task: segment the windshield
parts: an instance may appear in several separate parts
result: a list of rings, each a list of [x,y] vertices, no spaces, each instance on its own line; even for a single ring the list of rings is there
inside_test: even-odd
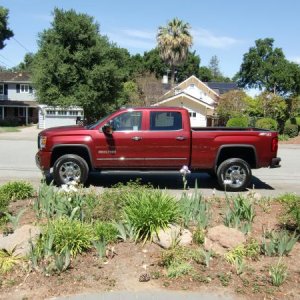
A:
[[[87,125],[84,127],[87,129],[93,129],[99,124],[105,120],[107,118],[108,118],[109,115],[106,116],[95,122]]]

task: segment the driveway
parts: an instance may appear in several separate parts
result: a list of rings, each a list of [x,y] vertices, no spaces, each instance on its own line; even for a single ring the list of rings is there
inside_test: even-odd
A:
[[[0,184],[4,183],[10,180],[18,180],[22,179],[30,181],[37,187],[42,177],[41,173],[35,164],[35,154],[37,151],[37,136],[40,130],[33,126],[22,129],[21,132],[13,133],[0,133]],[[265,196],[270,196],[282,194],[286,192],[292,192],[300,194],[300,159],[299,161],[300,148],[300,144],[280,144],[278,154],[282,159],[281,168],[273,169],[263,169],[253,170],[253,185],[258,192]],[[145,174],[134,173],[120,174],[104,174],[95,173],[90,176],[89,183],[100,188],[109,187],[113,184],[120,182],[126,182],[131,179],[140,178],[146,183],[150,182],[153,185],[161,188],[165,188],[173,194],[180,195],[182,191],[182,177],[178,174],[167,174],[163,173],[155,174],[151,173]],[[222,195],[225,193],[219,190],[215,180],[206,174],[191,174],[188,178],[188,186],[193,189],[196,179],[201,192],[205,195],[211,195],[214,189],[217,195]]]

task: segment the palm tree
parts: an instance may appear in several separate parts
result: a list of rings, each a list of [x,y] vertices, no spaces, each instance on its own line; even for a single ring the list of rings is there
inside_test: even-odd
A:
[[[174,84],[175,74],[175,68],[183,63],[188,55],[188,51],[192,44],[192,37],[189,31],[190,29],[190,25],[177,18],[175,18],[167,23],[167,27],[160,26],[158,30],[157,39],[158,47],[160,54],[161,58],[170,66],[171,70],[171,81],[172,85]]]

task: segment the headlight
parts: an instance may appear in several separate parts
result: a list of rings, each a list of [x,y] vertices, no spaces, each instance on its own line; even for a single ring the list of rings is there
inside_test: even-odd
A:
[[[42,149],[46,147],[46,145],[47,137],[45,136],[39,136],[39,146],[38,144],[39,149]]]

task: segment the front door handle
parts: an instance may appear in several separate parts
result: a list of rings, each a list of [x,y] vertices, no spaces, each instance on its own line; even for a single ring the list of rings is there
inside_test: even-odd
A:
[[[133,139],[131,140],[138,141],[142,139],[142,137],[136,136],[131,138]]]
[[[175,138],[177,139],[176,140],[182,141],[187,139],[187,138],[183,136],[179,136]]]

